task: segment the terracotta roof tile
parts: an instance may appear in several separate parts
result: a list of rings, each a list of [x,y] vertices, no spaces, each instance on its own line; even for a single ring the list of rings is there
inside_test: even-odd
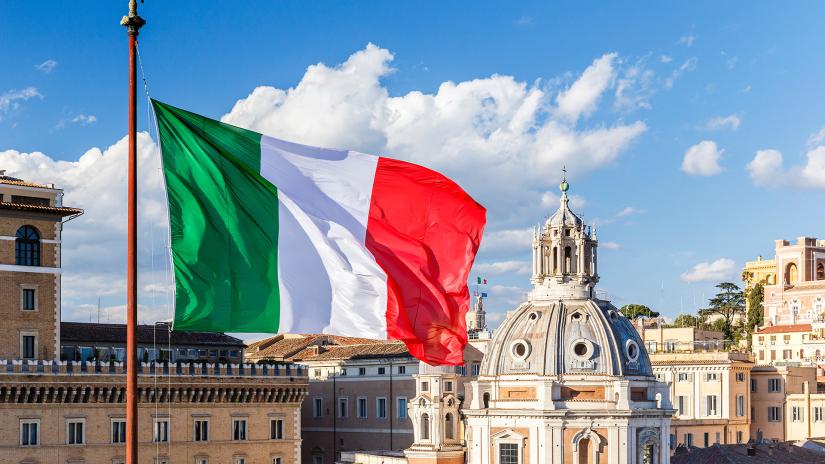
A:
[[[806,463],[825,463],[825,455],[802,447],[781,444],[773,445],[753,445],[754,451],[753,456],[748,456],[747,445],[742,444],[736,445],[715,445],[705,448],[678,448],[671,459],[671,464],[692,464],[729,463],[733,464],[746,463],[772,464],[777,463],[799,464]]]
[[[379,341],[371,339],[324,334],[298,334],[297,336],[287,337],[279,335],[255,342],[249,345],[246,351],[246,355],[253,359],[292,360],[301,360],[308,356],[313,356],[317,353],[316,349],[310,347],[319,346],[330,347],[344,345],[374,343]]]
[[[769,334],[782,333],[805,332],[810,332],[812,328],[811,324],[795,324],[791,325],[785,325],[771,326],[765,327],[754,333],[757,334]]]
[[[62,216],[69,216],[83,213],[84,211],[78,208],[44,206],[20,203],[0,202],[0,209],[7,209],[23,211],[31,211],[55,214]]]
[[[303,359],[305,361],[337,360],[352,359],[364,359],[386,357],[407,357],[411,356],[404,343],[399,341],[373,341],[372,343],[364,344],[337,346],[327,346],[325,351],[315,356]]]
[[[0,176],[0,184],[4,184],[22,186],[28,187],[43,188],[54,189],[54,187],[48,185],[29,182],[24,181],[20,179],[15,178],[6,176]]]

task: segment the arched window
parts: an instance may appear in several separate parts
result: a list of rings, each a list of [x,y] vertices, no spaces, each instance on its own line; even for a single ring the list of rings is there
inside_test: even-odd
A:
[[[421,417],[421,438],[424,440],[429,440],[430,436],[430,426],[429,415],[425,412]]]
[[[565,249],[564,262],[564,269],[563,273],[568,275],[571,271],[571,247],[566,247]]]
[[[447,413],[445,417],[445,439],[454,439],[454,429],[453,416],[451,413]]]
[[[785,279],[785,285],[791,285],[797,282],[798,275],[796,263],[790,263],[786,266]]]
[[[590,439],[584,438],[578,442],[578,464],[589,464],[590,443]]]
[[[825,280],[825,264],[824,264],[820,262],[817,266],[816,271],[816,280]]]
[[[15,250],[17,265],[32,266],[40,266],[40,238],[39,234],[35,228],[28,225],[19,228],[16,233]]]

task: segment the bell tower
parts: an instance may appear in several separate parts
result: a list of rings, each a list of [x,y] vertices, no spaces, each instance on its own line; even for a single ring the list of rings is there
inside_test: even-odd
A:
[[[566,169],[559,187],[562,193],[558,210],[539,228],[534,229],[532,244],[533,257],[532,266],[532,279],[533,289],[530,296],[532,300],[568,298],[592,298],[594,288],[599,279],[597,270],[597,241],[595,229],[583,224],[582,220],[572,212],[569,206],[568,191],[570,186],[566,180]]]
[[[463,446],[464,432],[459,412],[459,400],[457,396],[459,377],[453,366],[431,366],[421,362],[419,366],[419,373],[414,376],[416,380],[416,396],[410,399],[408,415],[413,424],[414,443],[404,452],[409,464],[464,464],[464,450]]]

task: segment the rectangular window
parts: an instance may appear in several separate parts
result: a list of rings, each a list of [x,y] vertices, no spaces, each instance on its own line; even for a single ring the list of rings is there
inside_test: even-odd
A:
[[[322,412],[323,402],[322,398],[313,398],[312,409],[312,413],[314,418],[318,418],[322,417]]]
[[[366,374],[366,369],[365,367],[361,367],[358,369],[359,375],[360,376],[365,376]]]
[[[340,372],[340,376],[347,376],[347,370],[346,368],[342,368]]]
[[[233,419],[232,424],[232,436],[234,441],[243,441],[247,440],[247,419]]]
[[[456,366],[456,374],[460,376],[466,376],[466,365],[459,365],[461,366]]]
[[[693,447],[693,434],[691,433],[686,433],[685,436],[685,443],[687,447]]]
[[[779,407],[771,406],[772,407],[768,407],[768,421],[773,422],[778,422],[781,420],[780,409]]]
[[[718,415],[718,396],[714,395],[706,395],[706,416],[714,416]]]
[[[206,419],[194,419],[194,435],[193,439],[197,442],[205,442],[209,440],[209,421]]]
[[[480,363],[476,362],[473,362],[471,366],[471,376],[475,377],[479,376],[480,370]]]
[[[29,288],[23,288],[22,291],[22,310],[27,311],[34,311],[36,308],[36,290]]]
[[[348,417],[348,398],[339,398],[339,404],[338,417],[340,418],[344,418]]]
[[[706,432],[704,433],[703,434],[703,444],[705,448],[709,447],[710,443],[709,442],[709,434],[710,433]]]
[[[80,445],[85,444],[85,419],[67,419],[67,432],[66,436],[68,445]]]
[[[270,419],[270,439],[275,440],[282,440],[284,437],[284,419]]]
[[[37,446],[39,443],[39,419],[25,419],[20,421],[20,446]]]
[[[387,419],[387,398],[381,397],[376,399],[376,415],[378,419]]]
[[[244,456],[237,456],[233,458],[233,464],[246,464],[247,461],[246,460]]]
[[[752,378],[751,379],[751,392],[756,392],[758,391],[757,380],[758,379]]]
[[[689,374],[687,373],[678,373],[678,382],[687,382],[691,379],[689,379]]]
[[[398,397],[400,398],[397,398],[397,402],[398,408],[397,406],[398,414],[398,419],[406,419],[407,415],[407,399],[402,397]]]
[[[360,418],[367,418],[367,398],[365,397],[359,397],[357,400],[357,417]]]
[[[687,414],[687,410],[688,400],[687,396],[683,395],[679,395],[677,398],[678,411],[678,415],[683,416]]]
[[[314,369],[314,378],[320,378],[322,374],[320,373],[322,372],[321,369]]]
[[[741,417],[745,416],[745,399],[744,395],[737,395],[736,408],[736,416]]]
[[[768,391],[772,393],[779,392],[781,391],[781,388],[780,379],[776,378],[770,378],[772,379],[768,379]]]
[[[444,384],[445,392],[452,392],[453,390],[453,382],[451,381],[445,381]]]
[[[25,335],[21,335],[21,354],[23,359],[34,359],[36,355],[36,335],[27,335],[23,334]]]
[[[126,443],[126,420],[121,418],[116,418],[111,420],[111,444],[121,444]]]
[[[518,464],[518,445],[513,443],[499,443],[499,458],[498,462],[501,464]]]
[[[385,367],[378,367],[378,375],[385,375],[386,373],[386,371]]]
[[[737,444],[741,444],[743,441],[743,433],[742,431],[738,431],[737,430],[736,435]]]
[[[713,382],[718,381],[718,373],[714,373],[716,372],[712,373],[706,373],[706,376],[705,380],[709,382]]]
[[[398,374],[405,374],[406,372],[406,366],[405,366],[401,365],[403,366],[398,366],[397,371]]]
[[[764,359],[765,361],[765,351],[763,350],[759,350],[759,360],[763,361]]]
[[[814,421],[818,422],[822,422],[823,420],[823,407],[815,407],[813,408],[814,416]]]
[[[153,442],[158,443],[165,443],[169,442],[169,419],[155,419],[154,423],[154,427]]]
[[[425,381],[423,382],[421,382],[421,391],[424,392],[428,392],[429,390],[429,383]]]
[[[274,457],[272,460],[272,464],[282,464],[282,458],[280,457]]]
[[[745,378],[745,374],[740,372],[741,373],[736,373],[736,381],[739,382],[744,382]]]
[[[208,458],[206,457],[196,457],[195,460],[195,464],[209,464]]]
[[[792,421],[795,422],[801,422],[803,419],[803,413],[802,408],[797,406],[793,406],[791,409],[792,415]]]

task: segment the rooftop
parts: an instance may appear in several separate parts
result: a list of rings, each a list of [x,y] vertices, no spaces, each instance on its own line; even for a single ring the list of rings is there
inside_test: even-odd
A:
[[[185,345],[189,346],[202,345],[229,346],[242,348],[246,346],[242,340],[222,333],[168,331],[169,323],[160,323],[155,325],[138,325],[137,330],[138,344],[151,345],[150,344],[180,346]],[[62,344],[71,343],[88,343],[92,344],[99,343],[126,343],[126,326],[122,324],[107,324],[72,322],[61,322],[61,331],[60,336]]]
[[[316,355],[321,351],[321,347],[327,348],[336,346],[377,343],[381,341],[372,339],[326,334],[281,334],[248,344],[245,354],[251,359],[282,360],[290,360],[294,361],[303,360]]]
[[[650,353],[651,365],[656,366],[686,364],[728,364],[734,362],[741,362],[754,363],[753,356],[748,353],[732,351],[720,351],[716,352],[689,352],[667,353]]]
[[[7,172],[4,170],[0,170],[0,184],[3,184],[19,186],[41,188],[54,189],[54,185],[39,184],[25,181],[21,179],[9,176],[5,174]]]
[[[302,359],[307,362],[315,361],[368,359],[392,357],[412,357],[404,343],[399,341],[373,341],[372,343],[340,346],[326,346],[324,350],[316,355]]]
[[[748,452],[749,445],[740,444],[736,445],[716,445],[705,448],[679,448],[671,458],[671,464],[688,464],[729,463],[733,464],[746,463],[770,464],[775,463],[825,463],[825,454],[813,451],[797,446],[782,444],[769,445],[765,444],[751,445],[752,451],[750,456]]]
[[[765,327],[753,333],[755,334],[769,334],[786,333],[809,332],[812,330],[811,324],[793,324],[791,325],[783,325],[771,326]]]

